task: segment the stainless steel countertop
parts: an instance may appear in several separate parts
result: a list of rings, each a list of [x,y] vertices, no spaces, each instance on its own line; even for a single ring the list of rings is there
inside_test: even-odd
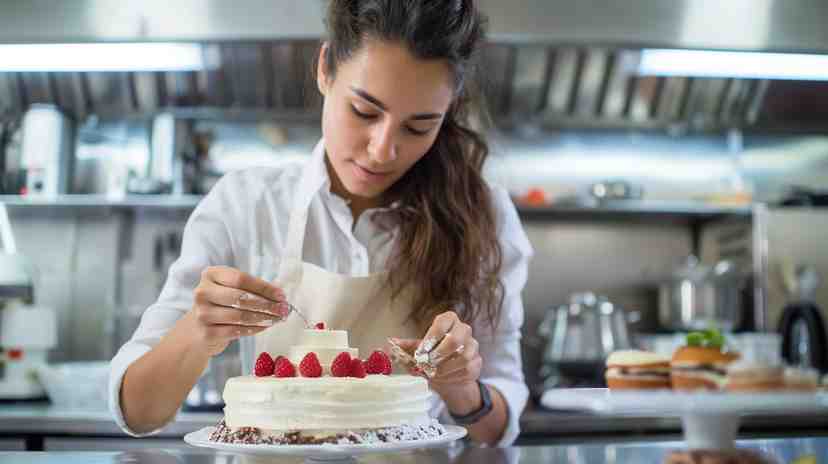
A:
[[[367,455],[359,457],[358,463],[406,463],[475,464],[508,464],[563,463],[582,464],[661,463],[670,451],[683,448],[681,442],[651,442],[642,441],[627,443],[600,442],[568,445],[499,448],[482,448],[457,445],[445,448],[394,454]],[[302,459],[278,457],[253,458],[193,448],[185,451],[149,450],[145,451],[116,453],[84,452],[0,453],[0,462],[12,462],[24,464],[78,463],[111,464],[145,464],[149,463],[210,464],[285,463],[302,462]],[[814,456],[813,462],[821,463],[828,462],[828,437],[763,440],[743,440],[738,442],[739,447],[761,452],[778,463],[789,463],[799,457]]]
[[[53,407],[48,403],[18,403],[0,405],[0,433],[49,435],[49,434],[97,436],[121,436],[125,433],[117,426],[107,409],[92,410],[69,410]],[[178,414],[175,420],[154,437],[180,437],[194,430],[207,426],[215,425],[224,415],[217,413],[187,413],[183,412]]]
[[[107,410],[63,410],[44,403],[0,404],[0,434],[8,434],[106,436],[123,436],[124,434],[114,422]],[[619,415],[602,416],[590,414],[566,412],[553,412],[531,408],[524,413],[521,421],[522,437],[547,435],[562,436],[572,436],[582,434],[661,433],[670,432],[679,434],[681,427],[679,419],[672,417],[635,417]],[[797,415],[745,416],[742,421],[742,430],[775,432],[792,430],[824,430],[826,421],[824,414],[798,414]],[[181,412],[175,420],[155,436],[160,437],[181,438],[184,434],[203,427],[214,425],[223,417],[218,413],[191,413]]]

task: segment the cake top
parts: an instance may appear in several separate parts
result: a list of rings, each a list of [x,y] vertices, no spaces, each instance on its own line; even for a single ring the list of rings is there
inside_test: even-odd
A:
[[[364,378],[369,375],[390,375],[392,371],[391,361],[387,354],[380,350],[375,350],[364,360],[360,359],[358,350],[349,346],[347,331],[327,329],[325,323],[319,322],[313,328],[303,330],[298,343],[291,347],[288,356],[280,355],[273,356],[266,352],[260,353],[255,364],[254,373],[255,377],[276,377],[280,378],[295,377],[319,378],[324,376]]]

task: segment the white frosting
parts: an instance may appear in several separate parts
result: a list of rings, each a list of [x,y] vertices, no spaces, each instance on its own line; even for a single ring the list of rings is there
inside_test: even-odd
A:
[[[329,373],[330,365],[335,357],[343,352],[348,352],[351,357],[359,357],[359,353],[358,349],[349,347],[348,343],[348,332],[340,330],[331,330],[305,329],[302,334],[298,344],[290,348],[288,357],[294,365],[298,366],[304,356],[311,352],[315,352],[325,373]]]
[[[302,334],[301,339],[301,345],[308,345],[323,348],[347,348],[349,345],[348,335],[347,331],[340,330],[312,329],[305,329]]]
[[[348,346],[348,334],[344,331],[308,329],[303,332],[297,345],[290,347],[289,358],[297,367],[305,355],[310,352],[316,353],[325,374],[319,378],[292,377],[287,378],[246,376],[232,378],[227,381],[223,392],[225,420],[229,428],[256,427],[270,432],[301,431],[325,432],[392,427],[406,425],[430,425],[429,406],[430,392],[427,381],[422,377],[407,375],[369,375],[363,378],[329,376],[330,364],[339,353],[346,351],[353,357],[358,357],[358,350]]]
[[[226,424],[232,428],[245,426],[277,431],[302,430],[347,430],[396,426],[407,424],[413,425],[428,424],[430,420],[428,412],[430,394],[426,380],[420,377],[405,375],[370,375],[364,378],[337,377],[304,378],[300,377],[286,378],[244,376],[229,379],[225,386],[223,397],[226,404],[224,411]]]

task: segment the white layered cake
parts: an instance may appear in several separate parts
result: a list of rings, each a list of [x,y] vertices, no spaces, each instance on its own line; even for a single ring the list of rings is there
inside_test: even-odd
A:
[[[300,344],[290,347],[288,357],[294,365],[298,366],[304,357],[309,353],[315,353],[326,375],[330,373],[330,366],[336,356],[343,352],[347,352],[352,357],[359,357],[359,350],[349,346],[348,333],[342,330],[330,330],[308,329],[303,331]]]
[[[250,375],[232,378],[227,381],[223,392],[225,419],[213,435],[216,440],[237,443],[301,444],[331,442],[346,443],[361,443],[367,441],[398,441],[406,439],[418,439],[442,435],[444,431],[429,415],[429,390],[427,380],[412,375],[356,374],[352,376],[332,375],[331,364],[345,352],[359,364],[368,365],[370,359],[363,363],[357,360],[358,350],[348,346],[348,335],[346,331],[309,329],[304,331],[299,344],[290,348],[287,358],[276,361],[276,372],[272,375]],[[310,352],[316,355],[322,376],[302,376],[311,374],[301,365]],[[295,366],[295,376],[290,376],[290,366]]]
[[[277,431],[338,431],[355,429],[378,428],[408,424],[426,424],[431,422],[428,413],[428,386],[423,378],[406,375],[370,375],[362,379],[349,377],[285,378],[245,376],[228,380],[224,390],[225,420],[228,426],[232,428],[248,426]]]

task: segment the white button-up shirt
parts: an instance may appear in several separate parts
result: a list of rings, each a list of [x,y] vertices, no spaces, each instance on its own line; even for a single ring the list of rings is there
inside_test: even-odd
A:
[[[308,163],[286,165],[279,168],[249,169],[226,174],[195,209],[185,226],[181,255],[171,266],[167,280],[157,302],[146,310],[134,335],[119,351],[111,362],[109,397],[110,409],[117,423],[127,433],[137,436],[125,423],[119,401],[119,393],[124,375],[129,365],[152,349],[160,340],[193,305],[193,291],[200,281],[201,272],[208,266],[227,265],[255,275],[254,263],[271,262],[277,269],[285,244],[289,218],[294,195],[298,190],[312,195],[302,259],[336,273],[361,276],[384,270],[397,239],[397,229],[385,227],[372,219],[377,215],[381,218],[384,208],[370,209],[361,214],[354,227],[352,213],[344,200],[330,191],[330,181],[324,159],[324,145],[320,141]],[[509,410],[509,422],[499,445],[510,445],[519,434],[519,417],[527,402],[529,392],[523,377],[520,347],[520,331],[524,317],[521,292],[527,280],[528,264],[533,252],[512,202],[504,188],[492,187],[497,223],[497,231],[503,254],[501,277],[505,290],[501,319],[496,333],[481,321],[472,325],[483,361],[481,381],[496,388],[502,393]],[[452,423],[444,403],[434,394],[430,413],[445,423]],[[312,182],[299,185],[304,169],[310,169]]]

